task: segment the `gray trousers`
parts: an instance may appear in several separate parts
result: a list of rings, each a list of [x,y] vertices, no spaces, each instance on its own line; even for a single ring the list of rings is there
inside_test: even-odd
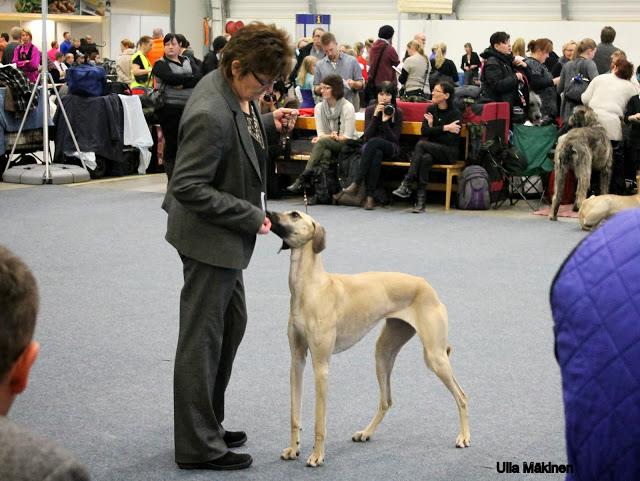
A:
[[[184,283],[180,298],[180,328],[174,368],[174,414],[175,460],[181,463],[195,463],[213,460],[223,456],[228,450],[223,438],[224,403],[225,391],[231,374],[234,358],[245,331],[247,319],[242,271],[211,266],[181,255],[183,263]]]

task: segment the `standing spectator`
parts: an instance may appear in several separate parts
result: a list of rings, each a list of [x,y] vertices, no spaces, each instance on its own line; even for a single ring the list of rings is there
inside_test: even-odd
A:
[[[432,70],[430,76],[430,85],[432,89],[435,83],[440,80],[445,80],[457,84],[459,80],[459,75],[454,62],[446,58],[447,46],[443,42],[436,45],[436,56],[431,62]]]
[[[418,42],[412,39],[407,45],[407,52],[409,55],[404,62],[399,81],[404,87],[404,95],[409,96],[415,96],[429,98],[431,92],[429,82],[429,74],[431,70],[431,65],[424,53],[422,45]]]
[[[202,61],[196,58],[188,40],[184,35],[180,34],[176,34],[180,47],[180,55],[188,58],[191,64],[192,68],[197,68],[200,73],[202,65]]]
[[[314,112],[317,134],[312,140],[313,147],[308,161],[302,174],[296,179],[294,183],[287,187],[288,192],[299,193],[303,191],[305,181],[312,176],[314,166],[321,161],[328,164],[332,163],[346,141],[356,138],[355,123],[355,111],[352,103],[344,99],[344,82],[341,76],[337,74],[330,74],[323,78],[320,88],[322,101],[316,104]]]
[[[58,47],[58,42],[55,40],[53,40],[50,45],[51,45],[51,49],[47,50],[47,55],[50,61],[54,62],[56,58],[56,54],[60,51]]]
[[[477,53],[473,51],[472,45],[469,43],[465,43],[464,48],[466,53],[462,56],[460,68],[464,73],[464,85],[475,85],[478,77],[481,63],[480,59]]]
[[[576,49],[574,59],[566,63],[562,69],[559,82],[557,86],[558,93],[562,95],[560,114],[564,124],[567,122],[574,108],[581,104],[581,99],[576,98],[570,99],[567,93],[574,82],[579,73],[587,82],[593,80],[598,74],[597,66],[593,60],[596,48],[596,42],[592,39],[586,38],[579,43]]]
[[[2,64],[7,65],[13,63],[14,49],[20,44],[21,40],[22,31],[20,27],[13,27],[10,32],[11,41],[7,45],[2,55]]]
[[[409,170],[399,187],[393,191],[393,195],[403,198],[409,198],[412,192],[412,185],[417,185],[417,199],[412,212],[417,213],[424,212],[426,203],[426,192],[430,171],[433,164],[453,164],[459,154],[459,138],[461,114],[453,104],[455,86],[446,80],[436,84],[432,90],[432,100],[433,104],[428,107],[422,123],[422,133],[423,139],[419,140],[414,149]]]
[[[513,105],[515,98],[518,94],[519,83],[524,81],[524,75],[521,71],[516,71],[514,67],[519,67],[526,68],[526,64],[521,57],[514,57],[512,53],[509,34],[502,32],[496,32],[490,36],[490,46],[480,55],[485,61],[481,74],[481,95],[484,99],[488,99],[495,102],[508,102]]]
[[[360,65],[362,71],[363,79],[365,83],[368,79],[368,73],[369,67],[367,61],[363,56],[364,48],[364,44],[361,42],[355,42],[353,47],[355,53],[356,59]]]
[[[601,31],[600,37],[601,41],[597,46],[593,60],[595,63],[599,74],[608,73],[611,65],[611,56],[618,48],[612,44],[616,36],[616,32],[614,28],[610,26],[605,26]]]
[[[39,296],[36,282],[29,268],[6,248],[0,246],[0,339],[0,478],[4,481],[72,481],[88,481],[89,477],[86,469],[68,452],[58,445],[35,434],[10,420],[7,416],[17,396],[24,392],[27,387],[30,371],[37,358],[40,346],[33,338],[39,305]]]
[[[560,77],[561,71],[564,65],[568,62],[573,59],[577,46],[577,42],[571,40],[564,44],[562,50],[562,56],[556,64],[551,71],[553,78]]]
[[[213,40],[212,45],[212,50],[207,53],[204,58],[202,65],[201,71],[203,76],[212,71],[216,70],[219,64],[222,51],[226,44],[228,40],[223,36],[218,36]]]
[[[84,57],[90,58],[92,53],[99,53],[97,46],[93,39],[91,35],[86,35],[85,38],[80,40],[80,51],[86,56]]]
[[[353,195],[357,194],[361,184],[365,184],[365,201],[364,206],[365,210],[373,210],[375,206],[374,193],[379,183],[382,164],[382,160],[392,160],[398,157],[400,150],[400,136],[402,128],[403,116],[402,110],[396,106],[397,91],[395,83],[385,82],[377,86],[377,102],[373,103],[366,108],[365,115],[365,130],[363,135],[365,143],[362,149],[362,157],[358,172],[352,184],[345,188],[344,192]],[[392,107],[392,113],[384,112],[388,105]]]
[[[296,50],[295,52],[296,58],[298,54],[299,55],[301,49],[306,46],[310,43],[310,39],[309,39],[305,37],[302,37],[297,41],[296,46]]]
[[[70,32],[66,31],[63,34],[63,40],[60,45],[60,51],[65,55],[69,52],[72,46],[71,36]]]
[[[302,99],[300,107],[303,108],[308,108],[316,106],[313,96],[313,81],[316,63],[318,61],[316,57],[310,55],[305,58],[299,71],[296,81],[297,86],[300,90],[300,95]]]
[[[37,79],[41,61],[41,54],[39,50],[32,42],[32,35],[30,30],[26,29],[22,29],[21,38],[21,44],[14,50],[13,61],[12,63],[16,64],[17,68],[23,72],[31,83],[35,83]]]
[[[311,55],[320,60],[326,55],[322,45],[322,36],[325,32],[323,28],[317,27],[313,29],[312,38],[312,42],[301,48],[296,60],[295,66],[289,78],[292,83],[295,82],[302,62],[306,56]]]
[[[249,263],[258,234],[267,234],[272,226],[265,212],[265,188],[268,139],[287,126],[295,124],[297,112],[283,109],[264,115],[258,113],[255,101],[263,92],[270,90],[275,80],[285,78],[291,69],[292,53],[286,31],[255,22],[237,31],[227,45],[219,68],[198,84],[184,111],[180,132],[180,144],[174,172],[162,207],[168,212],[166,240],[175,247],[183,264],[184,284],[181,292],[179,332],[174,371],[174,418],[175,460],[181,469],[237,470],[249,467],[253,461],[249,454],[231,452],[230,448],[242,446],[247,440],[246,432],[229,430],[225,423],[225,396],[237,350],[245,333],[247,314],[242,271]],[[240,411],[234,418],[244,420]]]
[[[371,38],[367,38],[364,43],[365,47],[365,50],[363,54],[364,57],[368,62],[369,58],[369,53],[372,47],[375,42],[375,39]]]
[[[559,82],[560,78],[553,78],[546,66],[545,61],[553,48],[551,40],[545,38],[529,41],[528,49],[532,55],[524,60],[529,68],[530,75],[528,77],[530,90],[538,94],[541,100],[541,107],[542,123],[546,125],[554,121],[558,113],[557,108],[557,97],[556,86]]]
[[[326,56],[316,64],[314,76],[314,93],[319,96],[323,94],[320,85],[324,78],[332,74],[337,74],[343,79],[344,87],[344,98],[353,104],[356,91],[362,89],[364,85],[361,69],[355,57],[341,53],[338,49],[336,39],[332,33],[327,32],[322,35],[321,41]]]
[[[627,105],[625,113],[624,122],[631,125],[628,138],[628,149],[629,157],[626,161],[626,165],[631,166],[630,171],[627,172],[627,178],[634,176],[640,168],[640,95],[635,95],[630,100]],[[640,77],[640,65],[636,71],[636,77]]]
[[[120,43],[120,49],[121,51],[116,61],[117,81],[129,84],[132,80],[131,71],[131,61],[135,51],[134,49],[135,45],[131,40],[124,38]]]
[[[165,55],[153,66],[152,74],[157,82],[157,89],[164,98],[163,106],[155,111],[162,129],[165,141],[164,159],[166,175],[170,181],[173,172],[178,146],[178,128],[183,111],[190,96],[201,77],[198,67],[192,64],[189,57],[179,55],[181,48],[176,34],[169,33],[163,38]]]
[[[152,67],[156,61],[164,56],[164,45],[163,40],[164,36],[162,28],[154,28],[151,39],[152,44],[150,49],[147,53],[147,57]]]
[[[524,58],[526,53],[525,50],[525,39],[521,37],[517,37],[519,38],[516,38],[512,45],[512,47],[511,51],[514,57],[520,57]]]
[[[136,88],[149,89],[153,85],[151,77],[152,66],[147,56],[152,48],[152,39],[146,35],[140,38],[138,45],[138,50],[131,58],[131,72],[132,80],[130,84],[131,89]]]
[[[0,35],[0,58],[1,58],[4,51],[8,44],[9,40],[9,36],[7,33],[3,32]]]
[[[378,38],[370,49],[368,63],[371,69],[376,71],[370,71],[372,76],[371,80],[376,85],[386,81],[396,83],[396,72],[394,68],[400,63],[397,52],[393,46],[391,41],[395,32],[392,26],[385,25],[379,28]]]
[[[582,95],[582,103],[593,109],[605,130],[612,145],[613,153],[613,162],[610,191],[611,193],[621,195],[625,193],[624,173],[626,169],[623,149],[621,143],[623,139],[621,119],[623,119],[628,102],[638,93],[630,80],[633,75],[633,65],[624,58],[618,58],[611,66],[611,73],[598,75],[590,81],[586,90]]]

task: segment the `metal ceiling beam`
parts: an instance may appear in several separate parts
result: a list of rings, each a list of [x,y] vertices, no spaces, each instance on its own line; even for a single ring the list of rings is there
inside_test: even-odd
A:
[[[317,8],[316,1],[314,0],[308,0],[309,13],[313,14],[317,14]]]
[[[560,19],[564,21],[569,19],[568,4],[568,0],[560,0]]]

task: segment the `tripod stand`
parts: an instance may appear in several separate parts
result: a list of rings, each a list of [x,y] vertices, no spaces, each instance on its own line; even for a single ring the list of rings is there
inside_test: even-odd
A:
[[[68,183],[89,180],[89,174],[81,157],[82,167],[68,165],[56,166],[51,164],[49,144],[49,133],[48,129],[50,116],[49,107],[49,83],[53,88],[58,102],[58,106],[61,110],[70,133],[77,153],[80,149],[58,92],[55,87],[53,79],[47,68],[47,41],[46,28],[48,9],[48,2],[42,2],[42,23],[43,27],[42,40],[41,70],[34,85],[26,110],[23,117],[3,174],[3,180],[7,182],[37,184]],[[43,144],[44,170],[42,165],[17,167],[9,168],[36,94],[39,83],[41,87],[41,95],[40,100],[43,104]]]

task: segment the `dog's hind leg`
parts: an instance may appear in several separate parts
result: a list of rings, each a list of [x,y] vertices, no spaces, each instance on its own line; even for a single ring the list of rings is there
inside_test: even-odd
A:
[[[575,212],[579,212],[580,207],[586,198],[587,192],[590,186],[591,179],[592,159],[592,152],[588,145],[575,145],[574,150],[573,159],[574,171],[576,175],[577,183],[575,199],[573,210]]]
[[[306,363],[308,348],[307,344],[303,336],[296,332],[295,328],[290,325],[288,334],[291,353],[290,384],[291,396],[291,442],[290,447],[284,449],[280,457],[285,460],[292,460],[297,459],[300,451],[300,433],[301,425],[300,418],[303,380],[303,374]]]
[[[563,194],[566,172],[561,159],[562,152],[560,150],[562,147],[560,143],[556,148],[555,162],[555,166],[554,170],[555,174],[554,185],[554,191],[549,216],[549,220],[556,221],[558,211]]]
[[[424,348],[424,357],[427,365],[445,385],[454,397],[459,411],[460,431],[456,439],[456,447],[464,448],[470,446],[470,434],[468,418],[467,396],[454,377],[449,358],[451,348],[447,345],[446,334],[446,311],[441,312],[429,312],[430,319],[425,323],[417,323],[417,331],[422,341]]]
[[[407,323],[399,319],[389,318],[386,322],[377,340],[375,357],[376,361],[376,373],[380,391],[380,397],[378,409],[372,420],[364,430],[356,432],[351,439],[356,442],[361,442],[368,441],[382,420],[392,404],[392,400],[390,386],[390,377],[393,366],[398,353],[402,346],[415,334],[415,330]]]

